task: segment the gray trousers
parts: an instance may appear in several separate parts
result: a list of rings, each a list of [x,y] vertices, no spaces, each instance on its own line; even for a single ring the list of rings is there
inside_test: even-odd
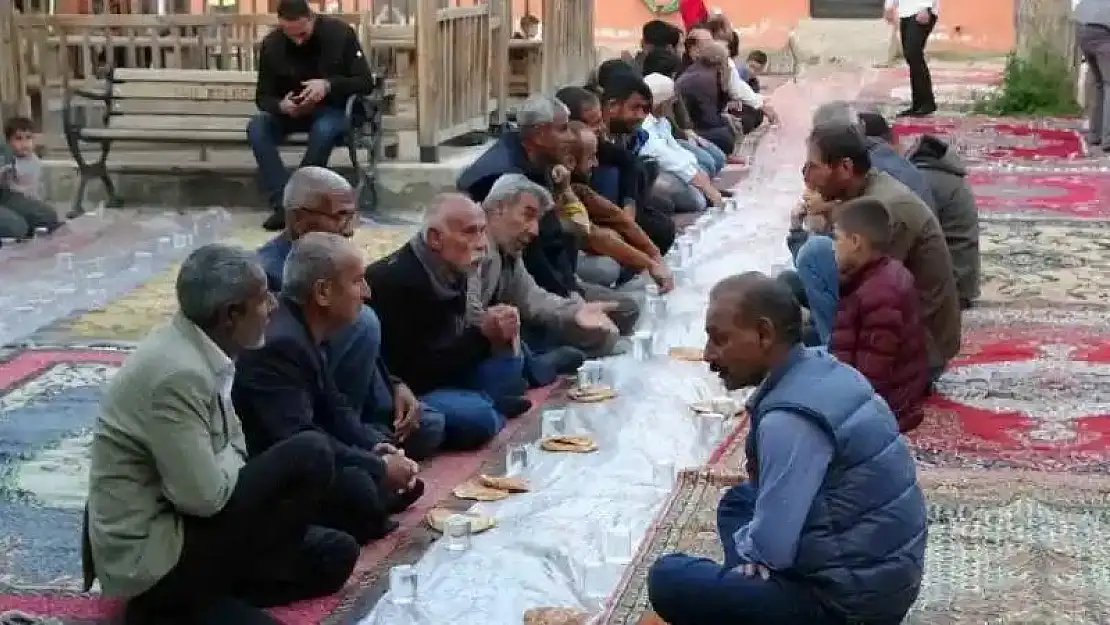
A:
[[[25,238],[30,236],[36,228],[45,227],[52,231],[58,227],[61,222],[54,208],[48,204],[36,198],[6,189],[0,189],[0,238]]]
[[[1105,147],[1110,147],[1110,91],[1106,87],[1106,81],[1110,79],[1110,29],[1105,26],[1093,24],[1082,24],[1078,31],[1078,41],[1080,49],[1088,65],[1089,78],[1088,85],[1089,134],[1088,139],[1091,144],[1100,144]]]

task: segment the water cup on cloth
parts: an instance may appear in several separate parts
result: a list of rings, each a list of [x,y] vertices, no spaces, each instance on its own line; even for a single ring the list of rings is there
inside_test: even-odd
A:
[[[566,409],[550,409],[543,411],[541,419],[541,438],[547,438],[553,436],[558,436],[564,434],[566,429]]]
[[[172,235],[172,245],[175,250],[180,250],[188,247],[189,243],[188,236],[182,233],[176,233]]]
[[[731,397],[725,396],[720,397],[716,397],[710,400],[710,404],[714,413],[718,413],[727,418],[734,416],[737,412],[736,403]]]
[[[166,255],[170,253],[173,247],[173,243],[171,237],[165,236],[167,237],[158,237],[156,245],[156,253],[160,255]]]
[[[646,299],[646,307],[649,315],[655,320],[660,321],[664,319],[667,315],[667,305],[666,300],[663,296],[657,295],[648,295]],[[676,273],[681,270],[673,269],[672,274]]]
[[[527,470],[529,463],[528,447],[526,445],[516,444],[508,446],[506,458],[506,474],[512,476],[521,475]]]
[[[674,484],[675,478],[675,464],[669,460],[661,459],[653,462],[653,483],[656,488],[663,491],[670,491]]]
[[[598,385],[609,384],[610,382],[607,370],[603,363],[596,361],[591,361],[584,364],[588,365],[589,379],[591,385]]]
[[[445,548],[449,551],[458,552],[465,551],[470,548],[471,520],[467,515],[456,514],[448,517],[444,522],[444,532]]]
[[[142,275],[143,274],[147,274],[153,271],[154,262],[152,253],[144,251],[136,251],[133,255],[131,270]]]
[[[720,440],[724,433],[725,427],[725,419],[724,415],[717,413],[708,413],[698,416],[699,425],[698,430],[699,439],[702,444],[707,446],[714,445]]]
[[[628,524],[617,522],[605,528],[602,539],[603,543],[603,553],[606,562],[613,564],[628,564],[632,559],[632,543],[631,528]]]
[[[390,600],[395,604],[402,605],[412,604],[416,601],[418,586],[418,579],[415,567],[411,565],[400,565],[391,568],[389,572],[389,587],[388,592]]]
[[[55,265],[57,271],[65,273],[72,273],[75,269],[75,254],[68,252],[63,252],[55,254]]]
[[[676,286],[684,286],[688,284],[689,273],[685,267],[677,267],[672,270],[672,276]]]
[[[589,388],[592,383],[592,370],[589,362],[583,364],[577,369],[576,382],[577,388],[581,390]]]
[[[641,361],[645,361],[650,359],[653,355],[653,333],[646,331],[638,331],[633,334],[632,341],[634,360]]]

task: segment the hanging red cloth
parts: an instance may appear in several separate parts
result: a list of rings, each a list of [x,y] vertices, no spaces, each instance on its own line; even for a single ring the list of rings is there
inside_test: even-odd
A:
[[[710,15],[704,0],[680,0],[679,5],[679,11],[685,29],[688,30],[693,26],[708,19]]]

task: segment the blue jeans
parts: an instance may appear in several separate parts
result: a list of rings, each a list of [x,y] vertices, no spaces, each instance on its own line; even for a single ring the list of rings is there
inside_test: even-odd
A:
[[[832,238],[821,235],[811,235],[798,251],[795,261],[797,275],[804,290],[806,303],[821,345],[827,345],[832,331],[839,303],[839,275]]]
[[[813,593],[801,583],[783,578],[782,574],[775,573],[766,581],[759,576],[747,577],[733,570],[741,564],[735,546],[733,536],[738,529],[752,520],[757,490],[749,483],[743,483],[728,490],[721,500],[718,510],[718,531],[726,556],[723,565],[712,560],[680,554],[664,555],[652,565],[648,580],[649,597],[652,607],[661,618],[672,625],[844,625],[843,618],[829,613],[815,598]]]
[[[306,131],[309,135],[305,152],[299,167],[312,166],[326,167],[333,149],[343,143],[349,127],[343,110],[334,108],[320,107],[304,118],[293,118],[261,111],[251,118],[247,126],[247,137],[258,166],[260,190],[275,211],[281,208],[282,196],[288,175],[278,149],[284,139],[290,134]]]
[[[455,450],[469,450],[481,447],[495,437],[505,425],[506,419],[494,406],[495,398],[522,395],[524,358],[520,356],[494,356],[481,363],[473,375],[469,388],[444,388],[434,390],[420,397],[423,403],[443,413],[445,417],[445,433],[443,448]]]
[[[339,391],[345,395],[349,406],[359,414],[362,422],[392,430],[393,392],[384,363],[380,358],[381,334],[380,321],[371,307],[363,306],[356,321],[339,332],[325,344],[324,353],[332,377]],[[445,415],[433,408],[423,404],[419,427],[401,444],[407,455],[417,460],[430,457],[441,447],[445,437]]]
[[[704,145],[687,140],[680,140],[679,142],[684,148],[692,153],[696,158],[701,169],[706,172],[709,177],[713,178],[717,176],[724,167],[726,163],[726,155],[715,145],[708,142]]]

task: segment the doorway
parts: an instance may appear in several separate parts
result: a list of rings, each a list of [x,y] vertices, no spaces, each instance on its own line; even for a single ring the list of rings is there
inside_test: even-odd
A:
[[[839,19],[881,19],[883,15],[884,0],[810,0],[810,18]]]

